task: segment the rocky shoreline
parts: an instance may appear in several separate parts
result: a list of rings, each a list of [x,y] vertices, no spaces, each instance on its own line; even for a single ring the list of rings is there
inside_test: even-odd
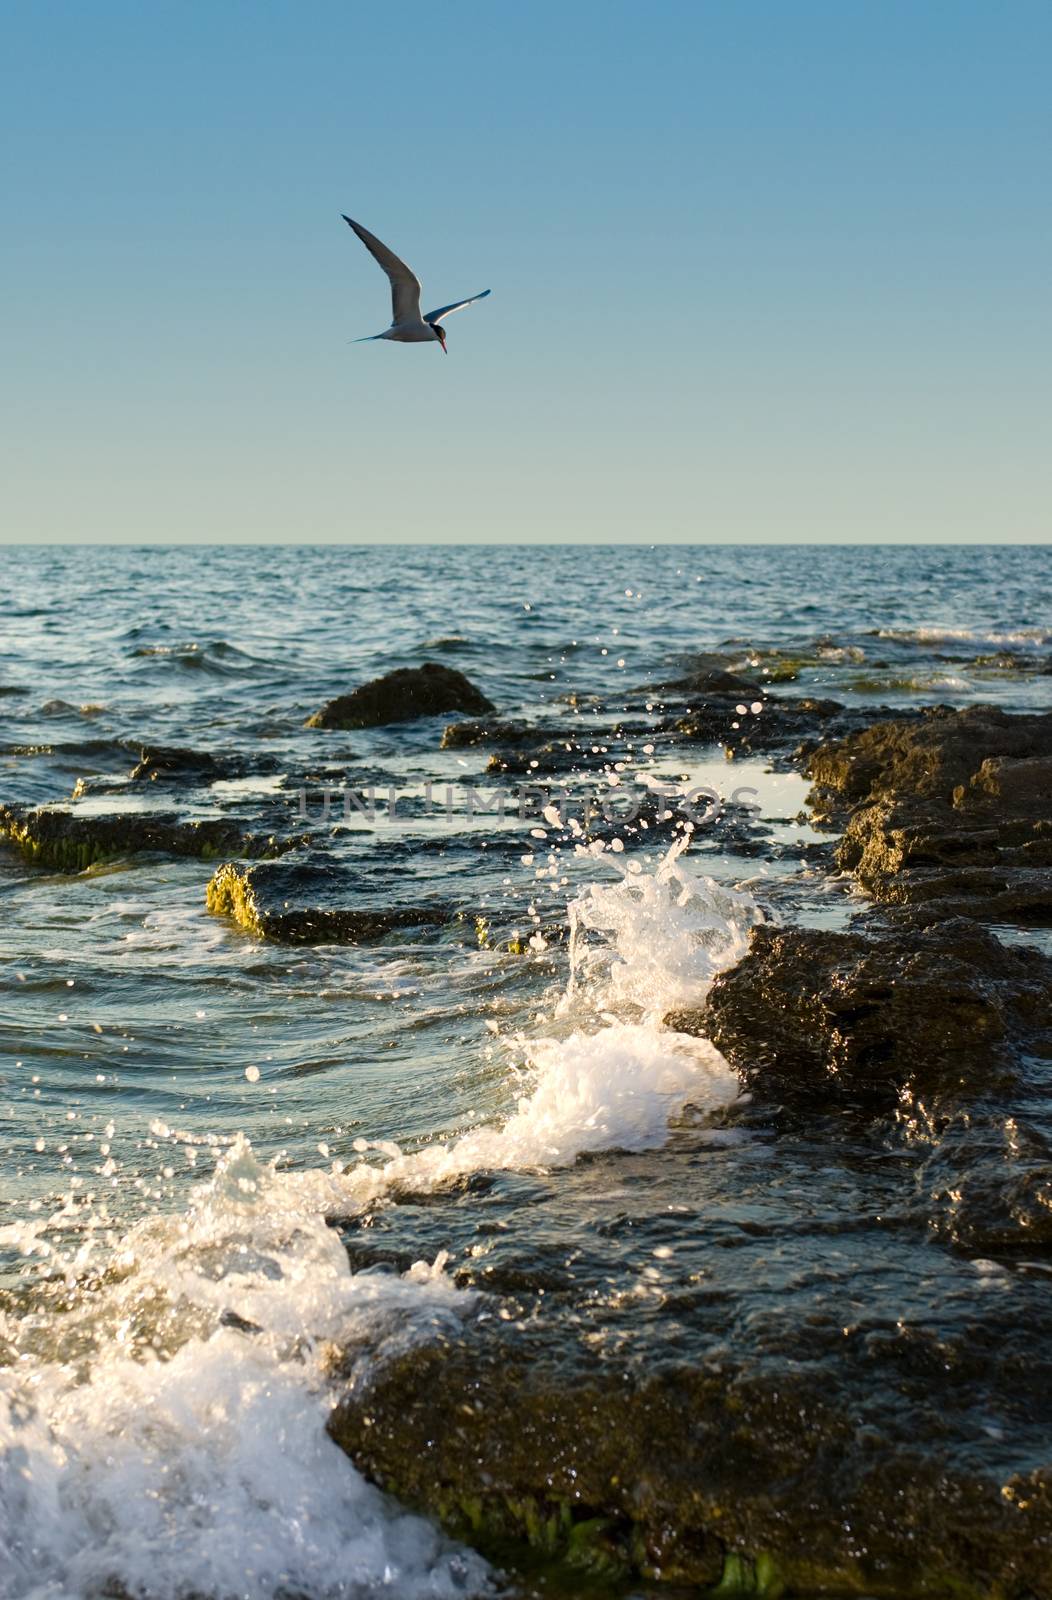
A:
[[[843,1329],[838,1350],[787,1312],[781,1360],[746,1346],[717,1363],[664,1360],[649,1374],[630,1363],[591,1364],[559,1320],[535,1323],[519,1298],[495,1323],[489,1305],[463,1340],[395,1361],[349,1386],[330,1431],[367,1475],[495,1557],[614,1579],[640,1579],[717,1594],[995,1597],[1010,1600],[1052,1595],[1052,1471],[1047,1463],[1000,1480],[973,1457],[974,1413],[1003,1414],[1011,1367],[1046,1431],[1052,1429],[1049,1307],[1037,1289],[1040,1318],[1023,1333],[1002,1324],[995,1304],[972,1312],[967,1330],[933,1336],[880,1317]],[[669,1027],[709,1037],[738,1071],[754,1117],[781,1123],[841,1106],[875,1159],[912,1148],[924,1151],[899,1201],[901,1227],[925,1187],[922,1230],[996,1281],[1015,1266],[1040,1286],[1052,1243],[1052,1144],[1046,1108],[1052,1054],[1052,961],[1036,949],[1004,943],[982,925],[1050,923],[1052,716],[1013,717],[981,707],[891,719],[797,750],[795,759],[815,784],[808,801],[819,820],[842,828],[835,861],[873,902],[846,932],[759,926],[741,963],[716,982],[702,1011],[667,1017]]]
[[[702,1008],[669,1014],[668,1028],[710,1039],[738,1073],[744,1097],[721,1130],[758,1187],[727,1203],[700,1135],[675,1129],[662,1176],[642,1170],[622,1223],[582,1222],[554,1187],[530,1198],[568,1245],[521,1269],[492,1252],[526,1226],[520,1192],[494,1183],[492,1233],[459,1211],[456,1192],[434,1198],[439,1241],[461,1229],[458,1281],[477,1295],[462,1332],[372,1368],[351,1351],[334,1358],[331,1435],[368,1477],[507,1567],[571,1593],[640,1581],[723,1595],[831,1594],[964,1600],[1048,1600],[1052,1592],[1052,1315],[1047,1286],[1052,1267],[1052,959],[1018,935],[1052,926],[1052,714],[1012,715],[986,706],[901,713],[767,691],[796,677],[787,660],[765,682],[710,661],[687,679],[637,692],[591,736],[565,714],[546,728],[502,715],[467,677],[435,665],[395,672],[332,700],[306,723],[321,734],[463,713],[441,736],[442,750],[475,752],[492,773],[600,774],[645,737],[666,750],[721,749],[730,762],[754,753],[810,779],[808,818],[829,836],[830,874],[853,882],[851,927],[759,925],[741,962],[716,980]],[[77,794],[115,797],[107,812],[70,805],[0,807],[0,833],[36,866],[70,874],[142,852],[210,862],[206,907],[255,938],[291,944],[369,942],[395,931],[487,923],[455,895],[456,874],[426,897],[371,879],[319,829],[259,830],[252,815],[192,816],[186,798],[245,772],[215,753],[145,746],[132,770]],[[397,1229],[432,1225],[409,1205],[377,1209],[344,1230],[351,1256],[366,1267],[400,1259]],[[779,1234],[763,1222],[765,1186],[777,1181],[789,1148],[804,1194],[818,1172],[832,1173],[829,1215],[802,1208]],[[621,1308],[643,1305],[648,1272],[673,1259],[640,1356]],[[1032,1466],[1001,1471],[1000,1440],[1009,1432],[1027,1440]],[[763,832],[728,813],[744,854],[775,855]],[[121,810],[118,795],[164,792],[166,810]],[[618,1227],[648,1254],[649,1267],[630,1266]],[[618,825],[601,818],[588,838],[614,837]],[[503,946],[520,959],[529,947],[516,935]],[[660,830],[657,808],[639,826]]]

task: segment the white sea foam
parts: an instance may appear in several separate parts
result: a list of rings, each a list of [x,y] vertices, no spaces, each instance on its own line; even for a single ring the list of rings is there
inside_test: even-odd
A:
[[[480,1558],[449,1546],[426,1521],[403,1511],[366,1483],[324,1431],[331,1395],[324,1376],[328,1341],[367,1347],[372,1358],[450,1326],[466,1302],[436,1269],[421,1265],[404,1278],[352,1273],[338,1236],[297,1200],[292,1189],[237,1141],[184,1218],[151,1219],[128,1235],[118,1264],[121,1280],[82,1298],[52,1322],[53,1353],[0,1370],[0,1562],[5,1600],[82,1600],[115,1582],[132,1595],[164,1600],[192,1593],[259,1600],[290,1592],[331,1600],[387,1593],[411,1598],[485,1593],[488,1571]]]
[[[703,1113],[724,1108],[738,1096],[738,1079],[709,1040],[677,1032],[661,1021],[669,1011],[699,1006],[716,975],[739,959],[761,914],[750,896],[694,873],[684,858],[690,835],[686,833],[649,872],[618,854],[600,852],[616,881],[592,885],[570,905],[571,975],[553,1022],[568,1031],[534,1039],[515,1037],[509,1044],[523,1058],[518,1072],[527,1091],[504,1124],[478,1128],[456,1139],[407,1153],[391,1143],[373,1147],[389,1158],[380,1166],[366,1159],[348,1173],[302,1173],[294,1177],[317,1206],[335,1211],[358,1207],[384,1193],[429,1190],[477,1171],[565,1166],[586,1152],[604,1149],[644,1150],[666,1140],[669,1121],[689,1104]]]
[[[992,631],[986,632],[969,628],[959,628],[936,626],[923,626],[915,628],[903,629],[887,628],[879,630],[879,637],[919,643],[959,642],[995,647],[1015,645],[1044,645],[1052,642],[1052,632],[1046,629],[1035,627],[1009,631]]]
[[[573,978],[544,1038],[508,1040],[522,1093],[506,1120],[411,1153],[382,1142],[351,1170],[280,1172],[259,1162],[244,1139],[216,1138],[217,1167],[184,1216],[148,1218],[124,1239],[107,1279],[49,1315],[46,1349],[24,1328],[0,1326],[22,1358],[0,1372],[0,1558],[5,1600],[87,1600],[112,1584],[151,1600],[180,1600],[188,1594],[270,1600],[285,1592],[332,1600],[392,1593],[402,1599],[485,1594],[493,1582],[485,1564],[371,1488],[324,1432],[333,1393],[327,1375],[334,1347],[363,1364],[455,1328],[472,1298],[455,1290],[438,1261],[406,1275],[355,1273],[325,1213],[356,1210],[379,1194],[428,1189],[478,1169],[554,1167],[589,1150],[654,1148],[667,1138],[668,1122],[689,1104],[703,1112],[725,1106],[737,1093],[736,1080],[710,1043],[670,1030],[660,1019],[670,1008],[699,1004],[716,973],[739,956],[758,913],[749,898],[692,874],[683,858],[684,840],[651,871],[633,872],[618,855],[606,857],[617,880],[590,888],[571,908]],[[46,1231],[35,1221],[21,1237],[26,1251],[47,1249]],[[154,1136],[179,1141],[185,1136],[158,1124]]]
[[[299,1174],[294,1177],[317,1202],[339,1212],[350,1204],[355,1208],[385,1193],[431,1190],[474,1172],[566,1166],[583,1153],[605,1149],[642,1150],[659,1146],[667,1139],[669,1121],[689,1103],[707,1111],[727,1105],[736,1097],[739,1085],[711,1043],[648,1024],[613,1022],[592,1032],[532,1041],[528,1046],[528,1068],[533,1087],[503,1125],[480,1127],[456,1139],[408,1153],[388,1144],[384,1147],[389,1159],[380,1167],[364,1161],[347,1174]]]
[[[694,873],[684,858],[690,835],[685,833],[651,872],[640,870],[637,862],[612,855],[607,862],[618,878],[613,884],[594,883],[569,907],[572,969],[566,1004],[571,1004],[585,986],[605,1009],[631,1006],[653,1021],[669,1010],[699,1005],[714,977],[744,955],[750,928],[762,918],[751,896]],[[600,933],[603,942],[588,946],[587,931]]]

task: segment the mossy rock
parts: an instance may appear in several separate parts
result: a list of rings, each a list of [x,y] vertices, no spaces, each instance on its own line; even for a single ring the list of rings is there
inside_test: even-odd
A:
[[[984,761],[1005,758],[1021,760],[1052,755],[1052,713],[1015,715],[981,704],[958,711],[938,706],[914,718],[898,716],[818,747],[809,758],[808,771],[816,785],[815,803],[834,797],[849,804],[885,796],[933,798],[951,804],[956,787],[968,785]]]
[[[836,859],[870,897],[892,906],[921,907],[920,919],[927,926],[954,916],[1039,925],[1052,924],[1052,828],[1048,817],[1052,793],[1052,714],[1013,715],[979,705],[957,712],[938,707],[915,720],[884,721],[840,740],[824,742],[811,753],[807,770],[816,783],[807,802],[823,820],[837,819],[845,826]]]
[[[487,1331],[391,1359],[352,1389],[330,1418],[330,1433],[368,1477],[506,1567],[592,1575],[616,1586],[633,1577],[717,1596],[848,1595],[890,1600],[1015,1600],[1052,1593],[1052,1538],[1048,1476],[1037,1471],[1010,1491],[907,1447],[859,1448],[853,1418],[823,1398],[821,1380],[804,1372],[766,1376],[744,1367],[737,1373],[680,1368],[633,1375],[613,1364],[532,1357],[507,1331]]]
[[[227,862],[217,869],[206,889],[206,905],[210,912],[231,917],[252,936],[293,944],[334,943],[360,944],[383,938],[396,929],[445,924],[455,913],[442,903],[390,906],[356,903],[355,888],[348,881],[347,871],[337,862],[318,854],[306,853],[280,861],[255,863]]]
[[[71,874],[143,852],[208,860],[232,854],[256,858],[275,857],[301,841],[253,835],[232,819],[214,818],[186,821],[174,816],[135,812],[87,816],[63,807],[24,808],[0,806],[0,836],[5,837],[36,865]]]

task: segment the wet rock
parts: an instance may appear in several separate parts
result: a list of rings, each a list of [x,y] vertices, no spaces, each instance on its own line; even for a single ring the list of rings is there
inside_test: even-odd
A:
[[[912,926],[925,927],[953,918],[971,917],[997,924],[1036,927],[1052,926],[1052,873],[1046,870],[1004,872],[996,869],[970,868],[953,873],[916,871],[903,881],[900,897],[896,897],[893,884],[885,881],[880,884],[880,897],[887,905],[900,907]]]
[[[812,754],[807,768],[816,782],[808,802],[822,817],[837,817],[850,805],[837,862],[873,897],[888,904],[913,908],[925,923],[950,914],[1039,923],[1052,922],[1052,715],[1010,716],[985,706],[956,712],[939,709],[914,722],[886,722],[821,747]]]
[[[534,744],[542,745],[553,740],[575,742],[583,736],[581,727],[542,728],[519,721],[470,721],[448,725],[444,731],[441,743],[443,749],[466,748],[492,744],[510,747]]]
[[[218,868],[207,887],[206,905],[213,914],[230,916],[253,936],[288,943],[362,943],[383,938],[395,929],[448,923],[455,913],[447,906],[436,902],[411,905],[379,905],[359,902],[345,870],[338,863],[315,852],[253,865],[229,861]]]
[[[0,835],[19,848],[33,863],[62,872],[78,872],[94,865],[140,853],[153,853],[210,860],[225,854],[267,859],[303,842],[304,835],[294,839],[256,835],[235,819],[221,817],[186,821],[177,816],[148,812],[129,812],[106,815],[86,815],[60,807],[27,808],[0,805]]]
[[[612,1582],[634,1574],[725,1594],[858,1594],[887,1597],[954,1596],[956,1600],[1048,1594],[1052,1576],[1048,1478],[1040,1471],[1010,1479],[1009,1490],[953,1461],[887,1440],[805,1363],[772,1374],[721,1355],[701,1367],[672,1363],[628,1372],[615,1361],[556,1355],[541,1334],[518,1336],[493,1326],[494,1297],[484,1296],[488,1327],[389,1360],[352,1383],[328,1424],[333,1437],[372,1481],[439,1518],[446,1528],[505,1563],[519,1545],[547,1562]],[[841,1363],[899,1362],[898,1382],[911,1383],[902,1361],[925,1368],[929,1384],[938,1382],[938,1361],[899,1348],[893,1323],[878,1341],[840,1335]]]
[[[513,745],[539,737],[536,729],[523,722],[469,721],[450,724],[444,729],[440,748],[445,749],[467,748],[494,743]]]
[[[122,741],[121,751],[130,750],[138,753],[134,766],[118,774],[107,772],[82,775],[77,778],[70,797],[75,800],[91,796],[129,794],[144,782],[174,789],[197,787],[205,788],[220,780],[229,780],[278,770],[278,762],[269,755],[232,753],[219,755],[189,748],[148,745]]]
[[[453,711],[478,717],[494,711],[495,707],[460,671],[428,661],[420,667],[397,669],[331,701],[307,719],[306,726],[330,729],[353,729],[380,726]]]
[[[957,921],[922,930],[901,930],[874,939],[861,934],[761,926],[753,930],[748,953],[736,968],[718,977],[702,1010],[668,1017],[671,1026],[710,1038],[753,1092],[786,1102],[821,1101],[840,1095],[893,1108],[904,1094],[940,1097],[985,1093],[1012,1081],[1021,1050],[1052,1048],[1052,960],[1029,948],[1007,948],[972,922]]]
[[[582,744],[578,733],[570,737],[550,740],[516,749],[496,751],[489,759],[485,769],[487,773],[535,776],[602,770],[620,757],[611,751],[612,735],[600,745]]]
[[[279,764],[274,757],[260,754],[216,753],[178,747],[143,745],[138,747],[138,758],[129,776],[131,782],[210,784],[219,780],[231,780],[253,775],[278,771]]]
[[[988,813],[1017,819],[1023,816],[1048,823],[1052,832],[1052,753],[1021,758],[987,757],[966,783],[954,787],[953,805],[962,811]]]
[[[982,1258],[1026,1255],[1048,1271],[1052,1239],[1052,1144],[1047,1127],[1039,1126],[1016,1106],[1009,1112],[997,1107],[982,1115],[970,1110],[940,1127],[918,1175],[918,1210],[935,1237]],[[1031,1074],[1038,1092],[1030,1103],[1040,1104],[1048,1064],[1040,1063]]]
[[[139,759],[130,774],[131,781],[162,781],[174,777],[210,782],[225,775],[224,764],[210,753],[181,748],[154,746],[142,746]]]
[[[871,797],[894,794],[936,798],[950,804],[956,787],[968,785],[982,762],[993,757],[1027,758],[1052,755],[1052,714],[1014,715],[981,704],[958,711],[938,706],[911,720],[882,721],[814,751],[807,769],[817,789],[816,801],[856,803]]]
[[[747,677],[738,671],[730,670],[722,658],[715,656],[702,656],[694,662],[690,671],[681,678],[670,680],[652,688],[651,692],[659,695],[676,694],[728,694],[747,695],[755,699],[762,691],[764,685],[759,677]]]
[[[705,743],[722,745],[728,755],[788,747],[806,737],[822,731],[830,721],[844,713],[845,708],[837,701],[804,697],[755,697],[747,702],[734,695],[713,696],[703,705],[697,706],[671,724],[683,738]]]
[[[952,905],[962,913],[994,920],[1018,920],[1041,924],[1048,922],[1052,911],[1052,832],[1042,815],[1036,819],[1006,810],[1002,816],[984,815],[978,806],[954,809],[939,802],[889,798],[862,807],[851,815],[837,850],[837,861],[873,898],[890,905],[921,907],[925,920],[931,920],[935,904],[944,916]]]

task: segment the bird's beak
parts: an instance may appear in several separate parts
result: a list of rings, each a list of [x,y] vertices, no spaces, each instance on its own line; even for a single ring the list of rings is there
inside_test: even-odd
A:
[[[439,340],[443,353],[448,353],[446,346],[446,342],[444,334],[441,335]]]

